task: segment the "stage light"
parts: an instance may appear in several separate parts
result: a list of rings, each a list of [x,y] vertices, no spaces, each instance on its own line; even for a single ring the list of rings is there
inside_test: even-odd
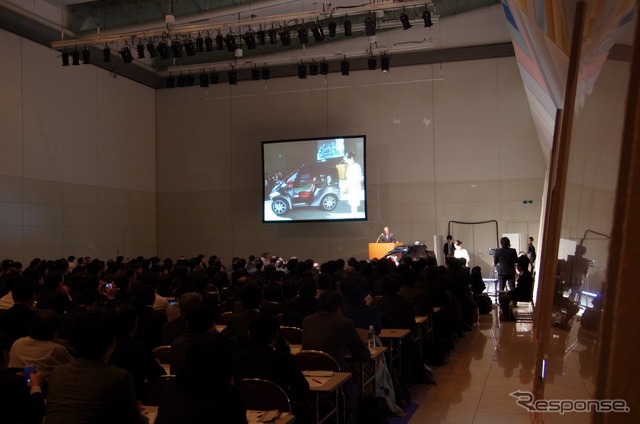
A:
[[[186,83],[186,80],[184,75],[180,74],[177,78],[177,86],[180,87],[185,87]]]
[[[199,52],[203,52],[204,50],[204,40],[199,34],[197,38],[195,39],[196,51]]]
[[[139,42],[136,47],[137,53],[137,57],[138,59],[142,59],[145,58],[145,47],[143,43],[141,42]]]
[[[215,38],[216,46],[216,50],[223,50],[224,48],[224,38],[219,32],[218,34]]]
[[[307,71],[306,66],[304,63],[300,63],[297,67],[298,78],[301,79],[306,79],[307,77],[306,78]]]
[[[365,27],[366,35],[370,37],[376,35],[376,20],[374,16],[375,15],[370,14],[365,17],[364,24],[365,22]]]
[[[206,51],[209,52],[213,51],[214,47],[213,46],[213,40],[210,36],[206,36],[204,40],[205,46]]]
[[[302,25],[298,27],[297,32],[300,45],[301,44],[307,44],[308,42],[308,29],[306,26]]]
[[[146,47],[149,54],[150,58],[154,58],[158,56],[157,55],[156,48],[152,42],[149,42]]]
[[[429,27],[433,26],[433,24],[431,18],[431,13],[430,11],[425,9],[423,13],[422,12],[422,17],[424,21],[424,27]]]
[[[192,39],[189,38],[184,40],[183,45],[184,49],[186,52],[187,56],[195,56],[196,52],[196,47]]]
[[[320,23],[316,23],[316,24],[312,26],[312,34],[316,42],[320,42],[323,41],[325,37],[323,33],[323,29]]]
[[[406,30],[412,27],[412,26],[409,20],[409,16],[403,11],[400,15],[400,19],[403,26],[403,30]]]
[[[214,69],[209,75],[209,80],[210,84],[214,85],[219,83],[219,75]]]
[[[320,74],[323,75],[328,75],[329,71],[329,67],[328,63],[324,60],[320,63]]]
[[[255,49],[257,45],[255,38],[255,33],[252,31],[247,31],[242,37],[245,42],[246,45],[249,50]]]
[[[237,48],[237,44],[235,38],[235,36],[231,33],[229,33],[225,36],[224,41],[227,48],[228,52],[234,52]]]
[[[351,36],[352,34],[352,24],[350,20],[348,19],[346,19],[343,24],[344,31],[344,35],[347,36]]]
[[[381,64],[381,68],[382,72],[389,72],[390,64],[390,59],[388,55],[387,54],[383,54],[380,58]]]
[[[199,83],[200,87],[205,88],[209,86],[209,77],[207,73],[203,71],[202,71],[199,76]]]
[[[165,83],[165,87],[168,88],[174,88],[175,86],[175,78],[172,76],[170,75],[166,77]]]
[[[336,33],[337,25],[334,20],[330,21],[328,25],[329,31],[329,36],[332,37],[336,37]]]
[[[194,76],[190,73],[185,77],[186,82],[186,86],[188,86],[190,87],[194,85],[195,81],[195,80]]]
[[[133,58],[129,47],[128,46],[124,46],[119,52],[124,63],[127,64],[132,62]]]
[[[260,69],[259,69],[256,67],[255,67],[251,69],[251,79],[255,81],[256,80],[260,80],[261,76]]]
[[[229,85],[237,85],[237,74],[235,70],[231,70],[229,71],[228,72],[228,81]]]
[[[62,66],[69,66],[69,53],[65,51],[63,51],[61,56],[62,58]]]
[[[111,51],[109,47],[107,46],[105,46],[103,50],[103,62],[110,62],[111,60]]]
[[[309,74],[313,76],[318,75],[319,68],[317,63],[315,62],[313,62],[309,64]]]
[[[264,30],[260,30],[257,32],[258,44],[261,45],[265,45],[266,43],[266,33]]]
[[[264,66],[261,70],[261,77],[263,80],[267,80],[270,79],[270,68],[266,66]]]
[[[71,53],[72,59],[72,65],[77,66],[81,65],[80,64],[80,52],[76,49],[78,48],[74,48],[73,52]]]
[[[169,47],[165,41],[160,41],[157,47],[157,51],[161,58],[162,59],[168,59],[170,55]]]
[[[269,40],[270,44],[277,44],[277,31],[274,29],[270,29],[268,32],[269,36]]]
[[[178,58],[182,56],[183,47],[181,42],[178,40],[173,40],[171,43],[171,51],[174,58]]]
[[[88,47],[86,47],[83,49],[82,56],[83,64],[90,64],[91,62],[90,58],[91,56],[90,51]]]
[[[367,61],[369,71],[370,70],[375,70],[377,66],[377,61],[375,57],[370,55]]]
[[[279,34],[282,46],[287,46],[291,44],[291,38],[289,30],[285,28]]]
[[[344,59],[340,62],[341,74],[344,76],[348,76],[349,74],[349,69],[350,65],[348,60]]]

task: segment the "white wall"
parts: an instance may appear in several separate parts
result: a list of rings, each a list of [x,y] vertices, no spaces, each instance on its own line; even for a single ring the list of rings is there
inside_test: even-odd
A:
[[[0,123],[0,251],[0,257],[26,261],[34,257],[55,258],[71,255],[111,258],[119,252],[128,256],[156,254],[156,240],[155,94],[153,90],[121,77],[115,78],[108,72],[89,65],[62,67],[58,52],[0,30]]]

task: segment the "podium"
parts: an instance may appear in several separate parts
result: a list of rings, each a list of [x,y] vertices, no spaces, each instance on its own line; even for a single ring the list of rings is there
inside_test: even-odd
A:
[[[404,244],[400,242],[381,242],[379,243],[369,243],[368,248],[368,258],[371,259],[376,258],[380,259],[388,252],[395,248],[397,246]]]

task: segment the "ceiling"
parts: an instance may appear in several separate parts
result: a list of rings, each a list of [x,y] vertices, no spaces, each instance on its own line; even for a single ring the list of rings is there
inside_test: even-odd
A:
[[[326,61],[330,72],[340,72],[340,61],[349,60],[351,70],[366,69],[369,64],[368,59],[376,59],[376,68],[380,69],[380,56],[390,57],[391,67],[415,64],[514,55],[500,0],[435,0],[431,1],[395,0],[370,1],[358,0],[338,0],[330,3],[302,0],[115,0],[90,1],[68,0],[0,0],[0,27],[69,54],[89,49],[91,63],[155,88],[164,88],[166,76],[195,75],[219,70],[223,82],[228,70],[235,70],[239,80],[250,79],[252,69],[268,67],[272,78],[295,75],[299,66]],[[150,57],[149,44],[155,47],[156,53],[163,42],[170,48],[168,58]],[[126,64],[120,52],[129,49],[132,61]],[[288,31],[291,43],[283,46],[282,37]],[[191,56],[185,48],[191,43],[197,49]],[[179,55],[171,50],[172,43],[181,46]],[[104,62],[104,48],[110,52],[110,62]],[[265,35],[264,45],[258,40],[261,30]],[[143,47],[144,57],[138,57],[138,45]],[[424,17],[430,15],[432,26],[427,26]],[[351,23],[351,35],[347,34],[346,22]],[[330,37],[330,27],[335,24],[335,35]],[[257,42],[255,47],[251,45],[251,36]],[[206,43],[208,37],[211,42],[209,52]],[[219,46],[216,37],[224,42]]]

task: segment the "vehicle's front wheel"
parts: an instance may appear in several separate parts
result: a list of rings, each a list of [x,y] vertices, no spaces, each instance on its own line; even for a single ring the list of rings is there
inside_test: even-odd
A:
[[[338,203],[338,198],[334,195],[327,195],[322,199],[321,204],[322,209],[329,211],[335,209]]]
[[[287,204],[284,200],[280,199],[275,199],[277,200],[273,200],[271,207],[273,212],[277,215],[281,215],[287,212],[288,208]]]

